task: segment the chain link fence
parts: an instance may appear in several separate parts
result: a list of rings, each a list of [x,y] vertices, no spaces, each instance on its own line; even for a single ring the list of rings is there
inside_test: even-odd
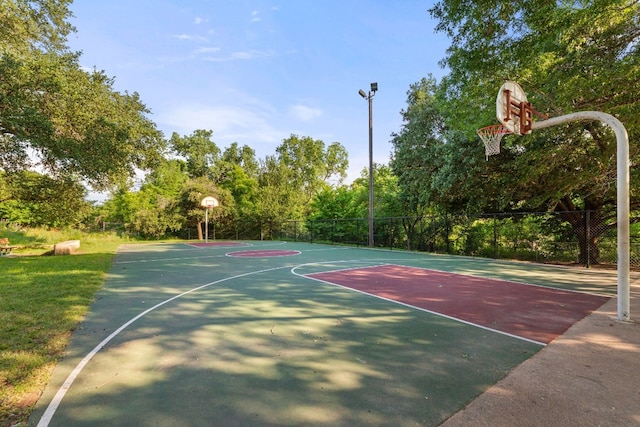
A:
[[[577,211],[559,213],[487,214],[476,216],[456,215],[374,218],[374,246],[380,248],[483,257],[498,259],[513,259],[547,263],[559,263],[589,266],[615,266],[617,262],[617,230],[615,218],[606,217],[595,211]],[[209,240],[281,240],[364,246],[368,246],[368,218],[310,220],[264,221],[254,218],[226,218],[210,222],[207,228]],[[631,211],[631,225],[630,265],[635,268],[640,268],[640,211]],[[175,237],[191,240],[205,237],[194,228],[187,228],[170,234]],[[123,224],[103,223],[102,229],[127,233]]]
[[[254,218],[237,218],[239,219],[212,220],[206,228],[209,240],[276,240],[280,234],[279,227],[274,237],[274,226],[273,222],[269,221],[264,222]],[[189,228],[176,233],[177,237],[191,240],[200,238],[199,237],[197,228]],[[203,224],[202,237],[204,239],[205,228]]]
[[[490,214],[475,216],[433,216],[374,218],[374,247],[484,257],[499,259],[514,259],[539,262],[568,264],[614,266],[617,262],[617,230],[614,218],[607,218],[595,211],[577,211],[564,213]],[[287,221],[282,224],[277,237],[283,240],[368,246],[368,220],[364,218],[351,219],[339,219]],[[640,267],[640,213],[632,212],[630,263],[632,267]]]

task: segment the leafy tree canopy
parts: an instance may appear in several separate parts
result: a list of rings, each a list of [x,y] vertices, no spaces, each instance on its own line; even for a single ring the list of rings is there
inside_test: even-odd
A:
[[[275,156],[267,156],[262,165],[259,181],[260,191],[258,198],[258,208],[263,218],[282,219],[302,218],[308,214],[310,209],[310,204],[315,195],[328,186],[328,180],[336,175],[341,181],[346,175],[346,169],[348,165],[348,155],[343,145],[335,141],[327,147],[323,141],[314,139],[310,137],[300,137],[296,135],[292,135],[277,146]]]
[[[497,0],[442,0],[431,9],[431,13],[439,22],[437,29],[451,36],[452,43],[443,62],[450,71],[440,84],[442,112],[450,133],[459,133],[454,137],[449,134],[447,151],[454,152],[475,144],[475,156],[481,157],[481,146],[474,134],[475,129],[495,122],[494,104],[497,91],[505,79],[516,80],[523,86],[535,108],[552,116],[587,110],[603,111],[615,115],[625,124],[631,140],[631,163],[637,163],[640,155],[636,142],[640,131],[640,99],[637,95],[640,79],[640,3],[634,0],[517,1]],[[452,182],[468,182],[473,187],[486,189],[485,202],[493,209],[611,209],[615,203],[615,182],[616,168],[614,135],[599,123],[581,122],[539,131],[524,137],[504,137],[503,154],[485,164],[485,173],[479,175],[475,167],[449,167]],[[638,188],[638,171],[632,173],[632,188]]]
[[[77,227],[81,225],[82,221],[87,219],[93,208],[91,204],[85,200],[86,190],[78,181],[70,177],[54,178],[31,171],[24,171],[19,173],[9,174],[0,173],[0,217],[9,221],[25,225],[47,227]]]
[[[185,159],[188,173],[192,178],[209,177],[213,177],[214,172],[213,168],[220,156],[220,150],[212,139],[213,131],[207,130],[195,130],[192,135],[182,136],[174,132],[169,142],[171,147],[177,155]]]
[[[75,29],[67,22],[71,14],[68,8],[69,1],[43,0],[39,1],[3,0],[0,15],[0,131],[0,169],[7,171],[20,171],[38,165],[53,175],[77,175],[99,190],[104,190],[134,174],[136,168],[147,169],[156,164],[163,149],[162,135],[147,117],[149,112],[136,93],[121,93],[113,90],[113,80],[100,71],[86,72],[80,67],[77,54],[69,52],[65,44],[67,36]]]

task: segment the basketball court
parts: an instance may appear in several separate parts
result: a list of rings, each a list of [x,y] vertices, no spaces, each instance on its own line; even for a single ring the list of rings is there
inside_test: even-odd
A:
[[[74,332],[69,346],[29,421],[31,426],[132,425],[141,426],[250,425],[277,426],[439,425],[566,331],[570,326],[609,301],[616,291],[616,272],[458,257],[286,242],[217,242],[126,245],[121,247],[106,281],[83,324]]]
[[[460,411],[484,393],[550,343],[560,339],[576,323],[617,297],[617,319],[630,326],[629,211],[629,156],[626,129],[615,117],[599,112],[581,112],[550,118],[536,111],[517,82],[506,81],[496,97],[496,117],[500,123],[479,129],[487,158],[500,153],[500,141],[506,134],[525,135],[535,130],[578,120],[598,120],[612,128],[617,138],[617,185],[618,271],[577,269],[481,259],[283,242],[228,242],[210,241],[205,229],[205,243],[172,243],[123,246],[87,318],[74,333],[66,353],[32,415],[29,425],[54,426],[130,425],[135,426],[304,426],[439,425],[446,421],[464,426],[476,417],[476,411]],[[209,210],[220,205],[216,197],[208,196],[201,201],[207,225]],[[526,391],[515,393],[527,407]],[[370,201],[370,244],[373,217]],[[497,420],[509,419],[502,412]]]

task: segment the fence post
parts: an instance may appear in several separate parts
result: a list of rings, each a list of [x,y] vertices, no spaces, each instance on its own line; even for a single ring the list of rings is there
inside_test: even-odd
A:
[[[335,242],[335,219],[336,218],[332,219],[331,240],[332,246]]]
[[[449,219],[449,215],[445,214],[445,234],[446,252],[447,254],[451,254],[450,245],[450,232],[449,227],[450,223]]]
[[[588,210],[586,211],[585,220],[585,239],[586,249],[586,268],[590,268],[590,248],[590,233],[590,211]]]
[[[493,236],[493,237],[494,259],[498,259],[498,255],[497,228],[497,217],[495,214],[493,217],[493,226],[494,224],[493,231],[494,231]]]

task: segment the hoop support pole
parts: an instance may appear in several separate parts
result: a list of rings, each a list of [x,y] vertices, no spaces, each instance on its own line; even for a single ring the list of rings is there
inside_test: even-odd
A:
[[[630,308],[630,225],[629,212],[630,208],[629,187],[629,141],[627,132],[623,124],[615,117],[607,113],[592,111],[583,111],[532,123],[532,130],[542,129],[572,121],[585,120],[597,120],[609,126],[614,131],[617,141],[617,250],[618,254],[617,263],[617,318],[621,321],[631,321]]]

